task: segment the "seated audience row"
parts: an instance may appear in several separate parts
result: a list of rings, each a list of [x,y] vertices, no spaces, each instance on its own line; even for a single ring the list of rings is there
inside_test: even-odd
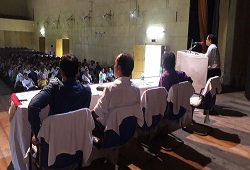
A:
[[[1,77],[5,82],[7,84],[12,88],[14,92],[26,91],[28,89],[25,89],[22,82],[24,78],[24,74],[27,73],[28,77],[33,81],[35,86],[39,89],[44,88],[48,83],[50,79],[56,77],[62,80],[61,73],[59,67],[59,62],[60,58],[50,55],[48,55],[24,48],[0,48],[0,59],[1,63],[0,68]],[[83,60],[85,61],[77,63],[80,65],[79,70],[77,77],[77,80],[83,84],[87,84],[98,83],[99,75],[100,71],[104,72],[103,73],[103,82],[109,82],[114,81],[114,76],[113,71],[111,67],[109,67],[107,73],[105,69],[101,67],[98,62],[91,60],[90,64],[87,63],[86,59]]]

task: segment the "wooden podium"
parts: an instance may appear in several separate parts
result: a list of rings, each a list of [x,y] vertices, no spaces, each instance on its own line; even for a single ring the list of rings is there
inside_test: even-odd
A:
[[[182,50],[184,51],[177,51],[176,68],[178,70],[184,71],[187,75],[191,77],[193,81],[193,83],[192,85],[194,86],[195,92],[200,92],[201,89],[205,87],[207,79],[208,60],[207,56],[206,58],[205,55],[205,54],[194,52],[186,50]]]

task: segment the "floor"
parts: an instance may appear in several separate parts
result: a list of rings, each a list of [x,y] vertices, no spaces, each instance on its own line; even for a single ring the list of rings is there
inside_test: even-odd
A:
[[[226,93],[218,95],[213,115],[210,115],[210,122],[208,125],[214,128],[211,134],[207,136],[202,136],[188,133],[179,128],[171,128],[174,129],[173,134],[183,140],[185,144],[171,152],[160,150],[158,157],[155,160],[153,156],[147,152],[136,142],[129,145],[129,148],[124,148],[119,158],[119,163],[128,165],[128,168],[120,168],[123,169],[199,169],[233,170],[250,169],[250,103],[244,96],[244,92],[234,92],[232,93]],[[10,94],[6,94],[5,92],[10,90],[4,84],[4,83],[0,81],[0,92],[3,91],[0,95],[0,170],[13,169],[11,162],[11,157],[9,145],[9,120],[7,110],[8,112]],[[92,166],[84,169],[110,169],[114,167],[102,161],[98,160]],[[203,123],[205,116],[198,110],[194,115],[195,122]],[[131,165],[127,159],[134,159]],[[146,163],[144,162],[147,160],[151,160]]]

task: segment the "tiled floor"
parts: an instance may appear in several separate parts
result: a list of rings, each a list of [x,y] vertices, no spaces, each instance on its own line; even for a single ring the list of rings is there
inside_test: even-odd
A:
[[[127,158],[134,158],[134,163],[137,167],[133,165],[128,166],[132,169],[140,168],[141,169],[214,169],[218,170],[229,169],[235,170],[244,169],[250,169],[250,102],[245,99],[243,92],[236,92],[234,93],[228,93],[217,95],[217,101],[214,114],[210,116],[210,121],[209,125],[214,128],[213,132],[207,136],[201,136],[187,133],[180,129],[175,130],[173,133],[184,141],[184,145],[180,147],[172,152],[161,151],[157,159],[153,159],[153,160],[144,165],[139,165],[136,161],[142,161],[149,157],[151,157],[135,143],[124,149],[121,155],[126,155]],[[10,127],[7,110],[8,110],[10,94],[0,95],[0,170],[13,169],[11,165],[11,158],[9,146],[9,129]],[[98,162],[93,166],[85,169],[111,169],[109,165]],[[194,119],[198,122],[203,123],[204,115],[199,112],[195,112]],[[2,91],[5,88],[2,82],[0,82],[0,87]],[[120,158],[121,162],[126,162],[123,156]]]

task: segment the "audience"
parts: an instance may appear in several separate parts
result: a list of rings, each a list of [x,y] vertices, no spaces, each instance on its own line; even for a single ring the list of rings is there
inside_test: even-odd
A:
[[[22,85],[23,73],[27,73],[29,78],[31,78],[36,86],[40,89],[44,88],[48,83],[50,78],[56,77],[62,81],[61,73],[59,67],[59,62],[60,58],[50,55],[32,50],[25,48],[0,48],[0,62],[1,60],[0,69],[0,76],[3,81],[12,88],[14,92],[21,92],[25,90]],[[87,79],[82,75],[85,74],[85,68],[88,73],[86,74],[91,83],[98,83],[98,75],[95,75],[95,73],[99,72],[100,68],[103,68],[98,64],[100,63],[93,60],[92,59],[89,66],[86,59],[84,59],[83,62],[79,62],[79,75],[76,77],[78,81],[84,84],[89,84]],[[114,81],[114,77],[110,78],[107,77],[107,82]],[[112,68],[110,73],[113,74]],[[90,73],[90,69],[92,70],[92,74]]]

